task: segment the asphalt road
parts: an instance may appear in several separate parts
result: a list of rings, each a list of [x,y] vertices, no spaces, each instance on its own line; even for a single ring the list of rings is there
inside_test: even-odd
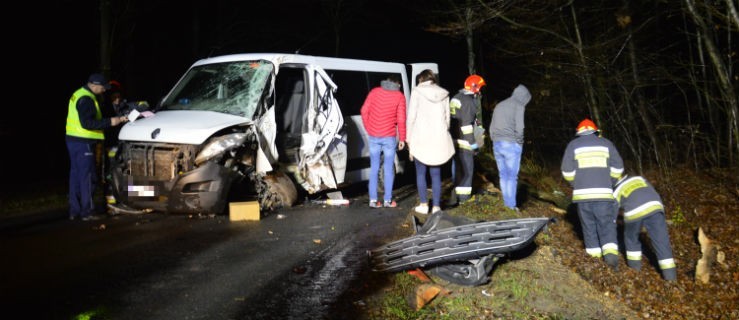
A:
[[[361,285],[360,274],[370,269],[366,251],[381,245],[397,236],[416,201],[414,185],[395,190],[399,208],[369,209],[365,195],[353,198],[350,206],[330,207],[308,204],[274,212],[258,221],[230,222],[227,216],[197,217],[159,213],[110,216],[98,221],[68,221],[64,213],[54,213],[45,219],[2,229],[0,236],[0,254],[3,258],[0,276],[0,314],[30,319],[68,319],[75,316],[91,315],[93,319],[351,319],[356,310],[340,297],[354,285]]]

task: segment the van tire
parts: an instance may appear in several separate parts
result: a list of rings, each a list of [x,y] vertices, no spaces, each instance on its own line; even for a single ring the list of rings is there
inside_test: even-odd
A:
[[[290,207],[296,202],[298,193],[294,184],[290,178],[283,173],[278,171],[269,173],[264,176],[264,181],[267,186],[267,190],[263,196],[260,196],[260,206],[264,209],[272,210],[286,207]]]

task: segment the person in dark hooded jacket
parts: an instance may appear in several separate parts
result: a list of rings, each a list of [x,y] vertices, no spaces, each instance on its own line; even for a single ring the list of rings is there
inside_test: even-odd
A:
[[[519,84],[514,90],[511,96],[497,104],[494,109],[489,130],[490,136],[493,143],[493,150],[499,173],[499,184],[502,194],[505,206],[512,209],[517,209],[516,197],[517,193],[517,181],[524,140],[524,117],[525,107],[531,99],[531,95],[528,89],[523,85]]]

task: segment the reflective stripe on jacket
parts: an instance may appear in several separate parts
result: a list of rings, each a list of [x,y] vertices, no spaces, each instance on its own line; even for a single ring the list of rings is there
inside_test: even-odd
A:
[[[576,138],[569,143],[563,156],[561,170],[563,177],[573,186],[573,202],[610,200],[614,199],[612,186],[621,176],[623,172],[623,160],[615,147],[609,139],[599,137],[595,134],[586,134]]]
[[[657,212],[664,211],[664,207],[659,195],[652,185],[642,177],[638,176],[629,177],[617,184],[615,189],[613,195],[624,210],[624,222],[632,222],[647,217]]]

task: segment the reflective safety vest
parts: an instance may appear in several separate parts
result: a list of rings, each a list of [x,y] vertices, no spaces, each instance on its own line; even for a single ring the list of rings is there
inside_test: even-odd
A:
[[[82,86],[81,88],[74,92],[69,101],[68,110],[68,114],[66,122],[66,134],[70,136],[92,139],[104,140],[104,135],[103,130],[89,130],[82,127],[77,109],[77,101],[84,96],[90,97],[94,102],[96,109],[95,119],[102,119],[102,115],[96,96],[91,92]]]

